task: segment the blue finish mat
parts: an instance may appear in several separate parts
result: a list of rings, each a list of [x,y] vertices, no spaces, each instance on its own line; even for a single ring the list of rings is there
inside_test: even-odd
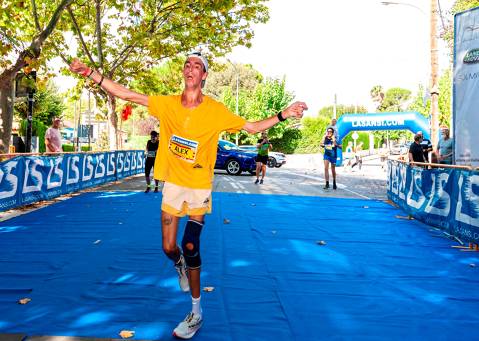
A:
[[[382,202],[362,200],[290,196],[213,193],[213,214],[207,217],[201,243],[203,264],[202,286],[215,286],[214,292],[201,292],[205,323],[194,340],[392,340],[435,340],[470,339],[478,335],[479,317],[479,252],[464,252],[451,248],[452,241],[439,237],[425,224],[394,217],[404,213]],[[170,340],[172,330],[191,308],[189,294],[180,292],[172,264],[162,253],[159,221],[161,194],[131,192],[87,193],[10,220],[0,224],[0,333],[24,333],[28,335],[63,335],[116,338],[121,330],[135,330],[135,339]],[[17,300],[25,297],[32,298],[27,305],[17,304]],[[184,220],[178,233],[181,239]],[[318,245],[322,239],[327,245]]]

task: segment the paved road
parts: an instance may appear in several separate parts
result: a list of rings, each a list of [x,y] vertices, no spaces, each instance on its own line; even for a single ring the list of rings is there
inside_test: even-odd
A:
[[[297,164],[274,169],[268,168],[264,185],[254,185],[255,176],[245,173],[239,176],[232,176],[221,170],[216,171],[213,190],[220,192],[295,195],[352,198],[366,198],[386,200],[386,172],[381,168],[377,159],[364,161],[362,170],[347,171],[342,167],[338,168],[338,190],[324,190],[324,173],[322,169],[308,168],[298,168]],[[97,190],[135,190],[142,191],[146,188],[143,175],[139,175],[134,177],[98,188]]]

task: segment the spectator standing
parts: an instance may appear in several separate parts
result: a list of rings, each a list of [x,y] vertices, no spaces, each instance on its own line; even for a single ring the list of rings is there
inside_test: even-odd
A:
[[[423,147],[421,143],[422,141],[422,134],[417,133],[414,137],[414,141],[410,146],[408,155],[409,157],[409,162],[411,163],[415,162],[419,162],[423,163],[426,162],[425,155],[424,157]]]
[[[59,129],[61,123],[61,119],[57,117],[53,119],[53,122],[51,127],[47,129],[47,130],[45,134],[45,140],[46,152],[55,153],[64,151],[62,150],[61,135]]]
[[[423,151],[425,162],[431,162],[430,153],[433,149],[432,142],[428,139],[424,138],[422,131],[418,131],[417,134],[421,136],[422,139],[421,144]]]
[[[440,164],[452,164],[453,149],[454,143],[453,145],[454,142],[452,138],[450,138],[450,133],[448,128],[444,127],[441,131],[442,138],[439,141],[437,146],[438,154],[438,160]]]

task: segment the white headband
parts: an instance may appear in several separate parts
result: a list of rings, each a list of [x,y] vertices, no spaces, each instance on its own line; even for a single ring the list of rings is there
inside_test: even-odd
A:
[[[194,52],[189,54],[188,53],[187,59],[191,58],[189,57],[194,57],[200,59],[204,67],[206,73],[207,71],[208,73],[208,62],[204,56],[200,53],[198,52]]]

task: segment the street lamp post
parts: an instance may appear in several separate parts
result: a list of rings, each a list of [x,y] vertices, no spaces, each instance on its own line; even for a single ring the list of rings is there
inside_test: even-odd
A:
[[[239,73],[236,66],[228,59],[227,59],[229,63],[233,66],[234,71],[236,75],[236,101],[235,114],[238,115],[239,108],[238,110],[239,102]],[[236,145],[238,145],[239,141],[239,136],[237,132],[235,138]]]
[[[431,141],[433,146],[437,146],[438,139],[439,121],[438,117],[439,115],[439,107],[438,102],[439,96],[438,73],[438,43],[437,34],[438,12],[438,0],[430,0],[430,56],[431,60],[430,62],[431,74],[430,82],[431,104],[431,118],[430,122],[431,130]],[[381,5],[402,5],[412,7],[418,10],[425,15],[427,14],[420,8],[413,4],[404,2],[382,1]]]

